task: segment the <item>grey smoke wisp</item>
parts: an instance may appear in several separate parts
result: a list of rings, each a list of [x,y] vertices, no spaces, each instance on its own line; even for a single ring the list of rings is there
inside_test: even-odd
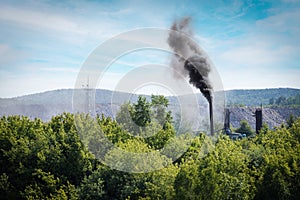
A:
[[[199,89],[202,94],[207,100],[209,104],[211,129],[211,134],[213,134],[213,121],[212,100],[212,96],[213,88],[210,82],[209,78],[209,74],[211,70],[211,65],[207,57],[203,51],[199,48],[195,41],[193,37],[193,32],[190,25],[191,19],[189,16],[180,20],[174,22],[171,28],[167,42],[174,52],[175,53],[171,60],[170,66],[171,65],[177,73],[178,72],[182,75],[189,77],[189,82],[197,88]]]

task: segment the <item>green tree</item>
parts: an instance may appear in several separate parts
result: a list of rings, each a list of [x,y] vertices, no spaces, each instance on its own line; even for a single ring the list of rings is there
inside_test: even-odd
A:
[[[285,105],[287,100],[286,97],[282,96],[281,96],[274,102],[278,105]]]
[[[90,161],[92,158],[91,154],[89,153],[80,139],[78,132],[77,132],[74,120],[74,115],[64,113],[53,118],[49,123],[49,125],[54,132],[49,131],[49,140],[53,142],[50,147],[54,149],[54,152],[50,151],[45,155],[47,162],[45,162],[46,167],[50,169],[53,174],[59,177],[63,177],[71,183],[77,186],[81,181],[84,177],[85,173],[92,170],[92,165]]]
[[[254,132],[247,121],[245,120],[241,120],[240,125],[240,126],[237,130],[236,128],[236,132],[244,134],[246,134],[246,136],[250,136],[250,135],[254,134]]]
[[[168,165],[168,166],[159,170],[157,170],[148,174],[143,175],[142,180],[145,184],[145,188],[143,192],[144,196],[149,198],[150,199],[174,199],[175,197],[175,193],[174,182],[179,171],[179,169],[177,165]]]
[[[112,168],[118,169],[124,171],[136,173],[147,172],[157,169],[163,168],[163,166],[172,161],[165,156],[160,154],[160,152],[154,150],[149,147],[147,143],[142,140],[138,139],[132,139],[134,140],[129,140],[125,143],[119,143],[117,146],[121,148],[115,148],[108,152],[105,158],[105,162],[110,166],[115,166]]]
[[[59,178],[55,178],[52,174],[48,172],[44,172],[40,169],[37,169],[32,175],[32,176],[35,181],[35,182],[29,185],[27,185],[22,195],[25,199],[30,199],[34,200],[39,199],[63,199],[67,200],[70,199],[74,199],[72,200],[78,199],[78,195],[76,190],[74,186],[68,182],[64,185],[62,182]]]
[[[295,122],[295,118],[293,114],[290,114],[290,115],[286,122],[287,126],[287,128],[291,128],[294,122]]]
[[[228,138],[224,137],[225,138],[220,138],[214,150],[202,159],[194,161],[189,161],[187,165],[184,165],[178,175],[175,182],[176,196],[179,199],[252,199],[255,193],[254,180],[250,175],[247,165],[248,157],[242,152],[242,148],[234,142]]]
[[[284,126],[271,130],[266,127],[262,129],[262,134],[255,135],[244,140],[234,141],[224,136],[220,136],[214,145],[204,134],[197,136],[187,131],[178,137],[174,137],[173,125],[166,120],[163,128],[154,119],[141,130],[140,134],[156,133],[148,138],[134,137],[114,120],[108,117],[98,116],[94,118],[85,114],[74,115],[66,113],[53,117],[50,122],[43,122],[38,119],[31,120],[26,117],[12,116],[0,118],[0,199],[135,199],[299,199],[300,191],[300,119],[294,119],[288,128]],[[95,157],[98,152],[111,167],[101,164],[91,153],[87,151],[86,146],[93,150]],[[107,140],[111,141],[117,148],[105,147]],[[157,110],[153,109],[149,114],[155,116]],[[124,169],[129,172],[120,171],[115,169]],[[148,173],[130,173],[143,171]]]
[[[96,171],[87,177],[85,177],[81,184],[79,188],[79,195],[80,199],[88,200],[101,199],[103,198],[106,192],[105,193],[104,186],[104,182],[101,178],[100,179],[101,175],[99,175],[99,171]]]
[[[263,147],[261,153],[256,157],[260,158],[260,167],[259,165],[260,173],[259,178],[256,184],[257,191],[255,199],[297,199],[300,194],[299,189],[300,183],[299,179],[300,175],[300,147],[299,140],[295,139],[299,136],[299,126],[294,126],[294,124],[290,130],[288,130],[284,127],[279,129],[275,131],[269,131],[265,134],[258,136],[255,141],[259,146]],[[299,123],[299,119],[298,121],[294,123]]]
[[[272,105],[273,105],[275,101],[274,97],[273,97],[269,99],[269,104]]]
[[[142,96],[139,96],[137,103],[131,105],[131,104],[127,102],[121,106],[120,110],[117,114],[116,120],[120,125],[120,126],[123,131],[119,129],[120,130],[110,135],[114,137],[117,135],[121,136],[117,138],[133,139],[128,134],[128,133],[134,136],[138,136],[144,138],[145,142],[153,149],[159,149],[163,147],[169,139],[175,135],[175,131],[172,125],[172,119],[171,112],[167,112],[166,110],[169,104],[168,99],[161,95],[151,95],[151,102],[147,102],[146,98]],[[124,142],[124,140],[121,141]]]
[[[129,103],[131,102],[127,102],[123,104],[122,104],[119,111],[118,112],[116,116],[116,120],[119,125],[124,129],[129,132],[132,132],[130,131],[134,130],[134,124],[132,117],[134,113],[133,112],[133,108],[132,104]]]
[[[46,129],[47,131],[47,125],[43,124],[41,120],[37,119],[33,120],[33,121],[26,117],[14,116],[8,117],[2,117],[0,123],[0,144],[1,148],[0,155],[0,174],[4,174],[7,176],[10,187],[7,196],[11,198],[21,198],[21,192],[25,189],[26,185],[32,184],[32,173],[34,173],[36,168],[41,164],[41,152],[47,150],[47,138],[44,131]]]
[[[150,113],[150,109],[151,105],[148,101],[147,103],[146,97],[140,96],[139,95],[137,102],[138,103],[133,104],[133,109],[132,118],[136,125],[137,125],[140,127],[144,127],[151,122]]]
[[[91,170],[91,162],[92,158],[90,153],[86,150],[80,140],[78,135],[74,129],[74,123],[70,114],[64,114],[55,117],[49,123],[45,123],[38,119],[31,120],[26,117],[13,116],[11,117],[2,117],[0,121],[0,142],[1,146],[0,157],[0,174],[6,177],[7,184],[9,188],[5,195],[8,199],[37,198],[43,196],[51,198],[51,195],[61,194],[67,197],[76,196],[72,189],[80,183],[85,173]]]
[[[11,192],[11,189],[12,191],[11,185],[9,181],[9,177],[5,174],[7,173],[4,173],[0,175],[0,193],[2,197],[1,198],[7,199],[11,199],[14,197],[9,195],[12,195]]]
[[[163,125],[168,122],[170,123],[172,119],[171,120],[171,116],[169,112],[166,112],[166,108],[168,107],[169,103],[168,99],[166,98],[162,95],[152,95],[151,98],[151,106],[153,114],[152,114],[154,119],[156,119],[156,120],[159,124]]]
[[[129,128],[124,128],[124,126],[120,125],[116,120],[112,120],[110,117],[106,117],[102,116],[102,118],[97,120],[99,124],[101,128],[101,129],[104,133],[104,134],[112,143],[116,144],[119,142],[124,142],[128,140],[133,138],[134,136],[131,135],[128,131],[133,129]]]

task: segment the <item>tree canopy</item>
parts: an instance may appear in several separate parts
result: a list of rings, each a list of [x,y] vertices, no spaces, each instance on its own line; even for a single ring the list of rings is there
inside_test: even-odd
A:
[[[153,164],[158,166],[162,164],[163,168],[145,173],[133,173],[117,170],[103,164],[97,158],[97,154],[102,154],[106,159],[119,165],[122,160],[131,159],[129,168],[140,167],[137,163],[137,158],[133,157],[129,158],[108,146],[104,151],[99,151],[99,144],[104,145],[99,134],[104,134],[112,144],[125,151],[134,153],[157,152],[172,140],[175,146],[180,146],[181,140],[175,140],[175,133],[170,115],[167,111],[168,102],[162,97],[152,97],[152,101],[148,102],[141,98],[135,104],[127,103],[122,106],[116,120],[102,116],[95,116],[95,122],[101,127],[102,133],[96,132],[99,130],[84,125],[92,119],[90,115],[64,113],[53,117],[49,122],[18,116],[4,116],[0,120],[0,199],[182,199],[300,199],[300,119],[292,119],[287,126],[278,127],[274,130],[266,129],[258,135],[240,140],[231,140],[224,135],[220,135],[215,144],[204,133],[195,136],[187,149],[179,159],[165,166],[164,162],[168,162],[168,157],[152,155]],[[128,117],[138,121],[143,128],[138,130],[141,135],[147,135],[155,128],[160,127],[157,131],[149,137],[138,137],[130,132],[135,130]],[[88,130],[88,138],[81,138],[82,130]],[[164,123],[160,124],[156,119],[161,116]],[[171,151],[176,154],[176,148],[171,147]]]

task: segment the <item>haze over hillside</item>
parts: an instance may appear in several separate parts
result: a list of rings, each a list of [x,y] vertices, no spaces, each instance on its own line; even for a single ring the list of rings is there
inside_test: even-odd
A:
[[[73,89],[63,89],[59,90],[55,90],[13,98],[0,98],[0,115],[24,115],[33,118],[38,117],[45,121],[50,120],[52,116],[65,112],[73,112],[72,105]],[[282,88],[276,89],[243,90],[230,90],[225,92],[226,101],[231,110],[231,122],[234,127],[238,127],[240,120],[245,119],[249,121],[250,125],[254,128],[255,119],[252,117],[255,107],[268,104],[270,98],[279,98],[280,96],[291,97],[300,94],[300,89]],[[124,102],[128,101],[135,102],[138,96],[139,95],[120,92],[115,92],[101,89],[97,89],[95,95],[95,101],[96,111],[99,115],[103,113],[106,116],[113,116]],[[300,108],[269,107],[269,105],[263,112],[264,121],[271,127],[277,126],[284,122],[288,118],[290,114],[300,116]],[[176,110],[178,104],[176,97],[168,97],[170,104],[170,110]],[[197,94],[200,100],[199,105],[206,105],[201,94]],[[150,98],[150,95],[145,97]],[[243,106],[236,106],[238,105],[245,105]]]

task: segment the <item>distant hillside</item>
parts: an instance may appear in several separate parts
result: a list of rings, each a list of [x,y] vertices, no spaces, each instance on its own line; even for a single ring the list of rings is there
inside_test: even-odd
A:
[[[0,115],[23,115],[28,116],[32,118],[38,117],[45,121],[50,120],[52,116],[59,114],[63,112],[73,112],[72,106],[73,94],[73,89],[62,89],[60,90],[56,90],[39,93],[28,95],[12,98],[4,98],[0,99]],[[112,114],[109,108],[109,104],[117,105],[117,107],[126,101],[128,96],[130,96],[132,101],[136,101],[137,96],[126,93],[118,92],[114,92],[107,90],[97,89],[95,97],[96,107],[99,113],[103,113],[107,116],[111,116]]]
[[[272,98],[276,99],[280,97],[280,96],[289,97],[295,96],[300,93],[300,89],[284,88],[277,88],[275,89],[266,89],[246,90],[230,90],[225,92],[226,96],[227,104],[230,105],[239,105],[256,106],[261,104],[265,105],[269,104],[269,100]]]
[[[73,89],[62,89],[29,95],[13,98],[0,99],[0,116],[5,115],[24,115],[33,118],[38,117],[45,121],[50,120],[52,116],[65,112],[72,112],[72,107]],[[300,94],[300,89],[281,88],[277,89],[251,90],[231,90],[225,92],[227,103],[232,110],[231,119],[233,127],[238,127],[240,119],[245,119],[249,121],[250,125],[254,128],[254,117],[251,116],[254,111],[255,107],[260,106],[261,102],[264,105],[268,104],[270,98],[278,98],[282,96],[288,97]],[[100,114],[102,113],[106,116],[112,116],[119,109],[120,105],[129,99],[131,102],[135,102],[138,96],[133,94],[119,92],[115,92],[107,90],[97,89],[95,97],[96,107],[96,112]],[[285,122],[289,115],[293,113],[296,116],[300,116],[300,109],[283,107],[268,107],[264,109],[264,121],[269,124],[270,127],[277,126]],[[170,109],[175,110],[179,107],[175,97],[168,97],[170,102]],[[203,102],[203,97],[199,94],[201,97],[199,101]],[[245,106],[235,106],[237,105],[247,105]],[[145,97],[150,98],[150,95]]]
[[[286,88],[277,88],[275,89],[264,89],[242,90],[231,90],[225,91],[227,105],[236,105],[257,106],[262,104],[265,105],[269,104],[269,100],[272,98],[276,99],[282,96],[286,97],[290,97],[295,96],[300,94],[300,89]],[[59,89],[61,90],[56,90],[39,93],[17,97],[11,98],[0,98],[0,106],[15,105],[38,105],[61,104],[71,104],[73,95],[73,89]],[[132,101],[137,100],[137,95],[121,92],[115,92],[108,90],[101,89],[97,89],[95,101],[101,104],[109,103],[118,104],[124,102],[130,96]],[[170,97],[171,101],[175,99],[174,97]],[[110,102],[113,98],[114,102]]]

